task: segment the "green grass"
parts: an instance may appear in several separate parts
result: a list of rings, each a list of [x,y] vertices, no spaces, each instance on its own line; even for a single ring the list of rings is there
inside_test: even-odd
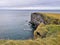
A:
[[[60,25],[51,25],[53,24],[49,25],[46,25],[40,24],[36,30],[34,31],[34,35],[35,39],[39,39],[37,38],[42,39],[43,42],[47,45],[60,45],[59,41],[60,43]],[[44,33],[46,32],[48,33],[44,36],[47,36],[43,38],[40,36],[38,36],[36,32],[40,33],[42,35],[46,34]]]
[[[57,19],[60,19],[60,14],[58,13],[37,13],[40,14],[51,17],[53,17]]]

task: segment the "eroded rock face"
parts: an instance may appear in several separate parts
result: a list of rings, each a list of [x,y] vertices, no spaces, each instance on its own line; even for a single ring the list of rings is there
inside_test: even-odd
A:
[[[41,23],[48,24],[60,24],[60,19],[57,19],[53,17],[49,16],[48,16],[44,13],[32,13],[31,16],[31,23],[35,25],[36,26],[37,26]],[[49,15],[49,14],[48,13],[48,15]]]
[[[31,16],[31,23],[36,25],[37,27],[42,21],[44,24],[44,19],[42,18],[42,14],[34,13],[32,13]]]

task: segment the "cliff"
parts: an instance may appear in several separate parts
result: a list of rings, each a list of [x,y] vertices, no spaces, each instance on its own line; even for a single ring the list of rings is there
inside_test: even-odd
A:
[[[46,25],[50,25],[48,26],[53,25],[51,26],[56,25],[54,26],[59,25],[60,25],[60,14],[52,13],[32,13],[31,16],[31,23],[34,27],[35,25],[36,30],[34,32],[34,37],[35,39],[39,37],[43,38],[46,37],[47,33],[49,32],[49,28],[50,28],[51,31],[51,28],[52,27],[47,28]],[[55,29],[54,27],[53,29]]]
[[[32,13],[31,16],[31,24],[35,25],[36,28],[40,23],[49,24],[60,24],[60,14],[50,13]]]

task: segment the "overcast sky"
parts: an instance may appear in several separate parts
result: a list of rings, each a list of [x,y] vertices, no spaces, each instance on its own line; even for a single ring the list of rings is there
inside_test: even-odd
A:
[[[0,7],[60,7],[60,0],[0,0]]]

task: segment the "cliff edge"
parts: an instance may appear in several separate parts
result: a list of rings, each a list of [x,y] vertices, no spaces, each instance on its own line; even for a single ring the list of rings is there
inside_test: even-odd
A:
[[[33,13],[31,14],[31,24],[34,25],[36,29],[35,29],[35,31],[34,31],[34,38],[36,39],[37,37],[41,37],[42,38],[46,37],[47,34],[48,34],[49,30],[51,30],[51,28],[50,25],[52,25],[54,30],[55,30],[55,27],[53,25],[57,26],[56,25],[60,25],[60,14],[57,14],[57,13]],[[46,25],[49,25],[49,26],[46,26]],[[47,28],[47,27],[49,27]],[[50,29],[49,28],[50,28]]]

